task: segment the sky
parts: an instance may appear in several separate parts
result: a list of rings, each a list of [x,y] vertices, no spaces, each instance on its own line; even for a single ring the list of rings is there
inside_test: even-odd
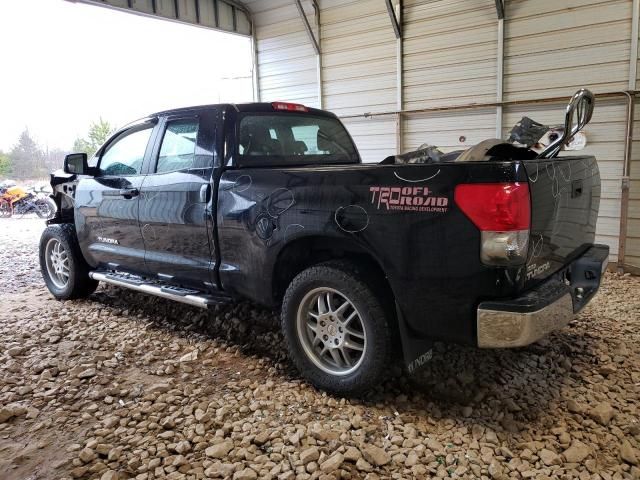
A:
[[[8,152],[26,127],[43,148],[70,150],[76,137],[85,136],[91,122],[103,118],[118,127],[159,110],[207,103],[252,101],[250,42],[248,38],[181,24],[63,0],[21,0],[17,1],[3,1],[0,7],[0,149]]]

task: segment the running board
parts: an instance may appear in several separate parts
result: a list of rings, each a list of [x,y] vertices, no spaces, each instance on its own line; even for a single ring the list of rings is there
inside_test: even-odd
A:
[[[195,290],[172,286],[158,282],[154,282],[143,278],[127,274],[113,272],[89,271],[89,277],[95,280],[164,298],[202,308],[207,308],[212,305],[227,303],[231,301],[231,297],[210,295]]]

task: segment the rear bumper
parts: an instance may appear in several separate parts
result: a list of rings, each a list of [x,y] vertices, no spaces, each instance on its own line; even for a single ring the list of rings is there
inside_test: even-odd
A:
[[[584,307],[593,297],[599,288],[602,276],[607,267],[609,248],[605,245],[595,245],[564,269],[556,273],[543,283],[515,299],[483,302],[477,308],[477,343],[480,348],[505,348],[526,346],[538,340],[553,331],[562,328],[568,324],[576,313]]]

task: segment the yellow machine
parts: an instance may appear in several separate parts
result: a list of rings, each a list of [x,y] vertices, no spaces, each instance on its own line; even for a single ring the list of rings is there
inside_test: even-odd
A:
[[[26,197],[28,193],[24,188],[17,186],[7,188],[3,195],[3,199],[13,204],[18,201]]]

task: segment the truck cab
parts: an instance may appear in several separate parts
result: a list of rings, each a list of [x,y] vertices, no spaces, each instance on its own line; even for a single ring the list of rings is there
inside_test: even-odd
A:
[[[131,124],[114,134],[97,152],[89,165],[94,175],[79,182],[75,191],[74,220],[83,257],[93,267],[140,275],[199,290],[214,291],[220,288],[218,269],[220,260],[216,236],[216,209],[219,197],[230,193],[218,190],[218,181],[223,171],[235,167],[234,157],[242,157],[244,166],[270,167],[273,158],[288,158],[289,165],[352,164],[361,162],[355,146],[341,123],[328,113],[304,107],[304,117],[291,111],[291,104],[214,105],[161,112]],[[322,135],[327,136],[333,144],[323,145]]]

